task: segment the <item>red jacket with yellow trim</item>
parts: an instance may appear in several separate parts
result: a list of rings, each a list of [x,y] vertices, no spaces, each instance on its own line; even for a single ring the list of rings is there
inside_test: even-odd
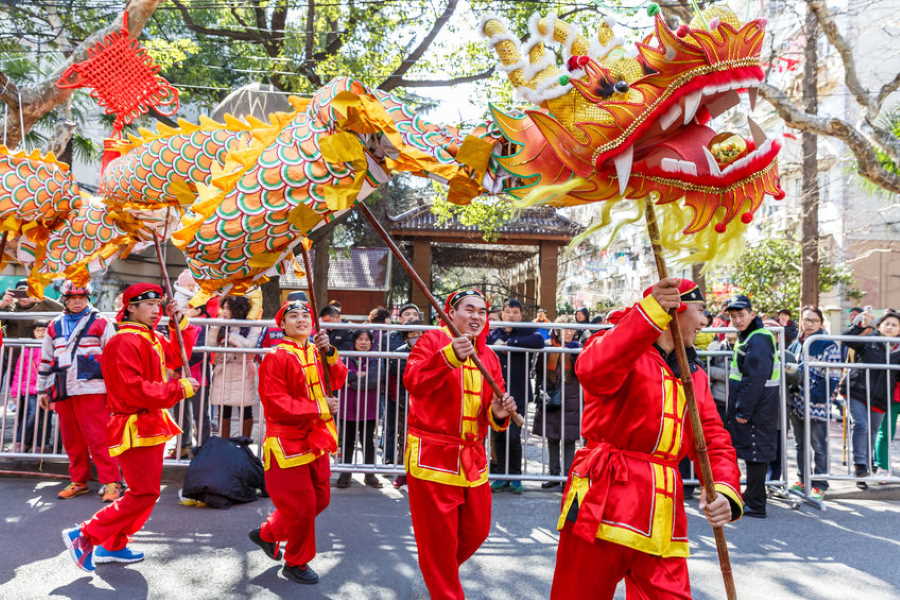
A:
[[[472,487],[486,483],[488,476],[484,442],[489,426],[498,431],[505,430],[509,425],[509,417],[499,422],[494,419],[491,407],[493,393],[470,358],[460,363],[450,345],[451,338],[447,330],[432,330],[425,333],[417,342],[410,353],[403,376],[404,384],[409,393],[409,405],[407,417],[408,433],[405,462],[408,474],[421,479],[457,486]],[[477,350],[479,358],[503,390],[505,386],[499,359],[493,350],[484,346]]]
[[[314,344],[308,343],[301,345],[292,339],[286,337],[281,340],[272,353],[264,357],[259,369],[259,391],[266,423],[266,437],[263,454],[265,469],[269,468],[273,455],[281,468],[287,468],[308,463],[324,454],[337,451],[337,436],[334,420],[326,403],[322,381],[322,365]],[[344,386],[348,371],[336,351],[327,359],[332,392]]]
[[[693,440],[682,384],[654,343],[672,319],[650,295],[629,311],[613,329],[590,340],[576,362],[576,374],[585,391],[582,431],[588,445],[577,452],[564,500],[558,527],[563,528],[567,520],[575,522],[574,532],[586,539],[600,538],[658,556],[688,556],[687,528],[681,479],[677,465],[686,454],[694,458]],[[717,413],[705,371],[697,367],[691,374],[717,490],[731,500],[735,518],[740,516],[742,508],[735,451]]]
[[[101,361],[101,367],[107,390],[107,406],[111,414],[107,429],[111,455],[115,456],[133,447],[158,445],[181,432],[166,409],[194,393],[186,379],[170,378],[167,370],[180,368],[182,362],[174,332],[167,338],[157,331],[139,323],[124,322],[107,343]],[[196,339],[196,332],[183,330],[187,353],[190,354]]]

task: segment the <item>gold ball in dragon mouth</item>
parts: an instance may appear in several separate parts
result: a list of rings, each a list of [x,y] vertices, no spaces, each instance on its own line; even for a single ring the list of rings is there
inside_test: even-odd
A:
[[[747,144],[745,139],[739,135],[728,132],[718,134],[709,142],[708,147],[713,156],[720,165],[726,165],[733,162],[746,152],[747,148]]]

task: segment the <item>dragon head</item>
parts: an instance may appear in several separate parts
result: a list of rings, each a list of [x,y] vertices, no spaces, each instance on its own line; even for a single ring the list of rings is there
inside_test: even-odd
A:
[[[652,198],[660,205],[683,200],[693,213],[683,220],[685,234],[702,231],[715,220],[714,231],[724,234],[735,217],[746,226],[766,194],[781,198],[775,158],[781,147],[749,119],[747,135],[713,129],[711,121],[743,101],[752,109],[763,74],[760,64],[765,22],[759,19],[742,24],[728,8],[711,7],[674,31],[657,15],[653,32],[628,52],[608,21],[600,24],[592,41],[578,34],[571,25],[553,17],[532,16],[529,38],[522,47],[500,18],[485,18],[481,29],[500,59],[501,66],[522,99],[540,107],[523,113],[505,113],[492,106],[493,117],[506,138],[516,147],[514,153],[495,157],[503,168],[519,178],[523,185],[508,191],[521,198],[540,185],[561,188],[549,203],[561,206],[608,200]],[[556,46],[566,63],[559,67],[550,47]]]

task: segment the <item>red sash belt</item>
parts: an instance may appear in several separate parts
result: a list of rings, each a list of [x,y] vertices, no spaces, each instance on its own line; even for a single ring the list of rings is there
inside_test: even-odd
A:
[[[447,446],[460,448],[460,461],[463,472],[469,482],[476,481],[480,478],[481,466],[486,460],[483,442],[470,433],[466,438],[426,431],[411,426],[407,433],[429,442]]]
[[[576,453],[571,470],[575,475],[589,479],[590,487],[578,509],[578,515],[573,532],[584,540],[592,543],[600,526],[612,484],[617,483],[626,484],[630,477],[626,457],[638,460],[677,468],[677,462],[665,459],[646,453],[616,448],[607,442],[591,442]]]

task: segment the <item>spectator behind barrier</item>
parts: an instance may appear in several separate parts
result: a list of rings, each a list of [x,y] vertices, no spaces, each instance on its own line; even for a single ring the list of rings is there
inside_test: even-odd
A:
[[[0,311],[23,313],[60,312],[64,309],[61,303],[49,298],[41,300],[29,295],[27,280],[22,279],[16,282],[15,286],[7,289],[0,301]],[[31,336],[35,320],[20,319],[3,321],[4,331],[4,336],[8,338],[26,338]]]
[[[201,447],[211,435],[210,414],[208,403],[204,401],[211,378],[211,367],[210,360],[204,360],[206,353],[194,351],[189,358],[189,365],[191,376],[200,383],[193,395],[172,408],[172,413],[183,432],[167,455],[168,458],[175,458],[177,448],[181,448],[180,458],[190,458],[192,449]],[[192,320],[198,318],[217,318],[219,313],[219,297],[213,297],[203,304],[188,308],[187,315]],[[186,329],[196,331],[197,337],[194,347],[206,346],[207,327],[194,324],[191,322]]]
[[[388,402],[386,406],[385,429],[385,462],[391,464],[402,464],[404,455],[406,434],[405,429],[408,400],[408,393],[403,382],[403,376],[407,362],[406,358],[389,362]],[[410,352],[424,332],[420,330],[408,330],[399,333],[403,333],[405,342],[393,351],[406,353]],[[393,482],[395,489],[406,485],[406,474],[396,476]],[[418,320],[405,323],[409,325],[424,325],[423,321]]]
[[[792,319],[792,315],[790,311],[786,309],[780,309],[777,314],[777,321],[780,326],[784,328],[784,332],[785,346],[789,346],[797,338],[799,329],[796,323]]]
[[[729,352],[729,356],[712,356],[709,361],[708,372],[711,390],[718,411],[723,423],[726,419],[726,410],[728,402],[729,370],[728,366],[738,335],[735,331],[723,334],[725,339],[712,341],[707,350],[711,352]]]
[[[584,325],[590,323],[590,314],[588,309],[584,307],[575,310],[575,322]],[[592,332],[583,328],[577,332],[576,336],[579,342],[584,343],[591,334]]]
[[[852,369],[849,378],[849,404],[853,423],[852,438],[853,459],[856,477],[861,478],[869,475],[872,458],[869,452],[870,444],[873,448],[876,443],[876,436],[879,429],[897,380],[895,372],[884,369],[860,369]],[[880,342],[848,341],[845,345],[855,352],[857,362],[872,364],[900,364],[900,343],[889,344],[886,352],[885,344]],[[900,337],[900,314],[890,312],[881,317],[876,324],[876,330],[866,334],[866,330],[871,329],[872,316],[870,311],[864,311],[857,316],[845,335],[862,335],[892,337]],[[857,487],[864,490],[868,487],[865,481],[857,481]],[[866,405],[869,399],[870,407]]]
[[[567,475],[574,458],[576,440],[580,438],[581,409],[580,386],[574,370],[576,355],[555,353],[537,355],[535,363],[537,408],[534,419],[532,432],[547,439],[549,458],[548,470],[550,475]],[[581,344],[576,338],[578,330],[564,328],[552,330],[549,347],[579,348]],[[559,481],[545,481],[541,487],[545,489],[560,487]],[[563,315],[556,320],[561,323],[569,323],[574,321],[573,315]],[[561,471],[560,458],[561,441],[563,454],[562,465],[566,471]],[[546,384],[544,377],[544,363],[546,363]]]
[[[339,424],[338,428],[342,451],[341,462],[352,463],[357,439],[362,443],[365,464],[374,464],[374,438],[378,401],[378,391],[382,386],[378,376],[383,372],[379,370],[378,359],[356,356],[348,359],[348,375],[346,393],[339,407]],[[360,352],[370,352],[373,347],[373,334],[367,330],[356,330],[353,335],[353,350]],[[341,472],[336,483],[337,488],[348,488],[351,483],[351,472]],[[374,473],[365,473],[364,484],[374,488],[381,488],[382,484]]]
[[[534,321],[536,323],[547,323],[551,321],[547,316],[546,311],[542,308],[537,308],[536,315]],[[544,327],[541,327],[536,330],[542,337],[546,343],[550,340],[551,332],[550,330]]]
[[[808,306],[801,310],[801,328],[799,336],[788,348],[789,354],[797,360],[795,364],[787,365],[787,369],[795,374],[788,378],[789,416],[795,439],[799,479],[790,489],[799,492],[803,490],[805,461],[809,452],[805,445],[805,431],[808,423],[813,456],[813,475],[828,473],[827,423],[830,407],[830,398],[838,384],[837,371],[815,367],[809,368],[809,423],[805,417],[804,384],[802,354],[803,343],[812,335],[828,334],[824,327],[824,316],[818,307]],[[809,345],[809,358],[815,362],[841,362],[841,348],[832,340],[816,340]],[[811,496],[820,501],[828,487],[827,480],[813,478]]]
[[[16,453],[33,451],[37,453],[43,453],[45,444],[53,436],[46,433],[44,423],[50,429],[52,422],[46,412],[38,409],[37,394],[38,373],[42,351],[40,346],[23,348],[18,358],[9,389],[9,395],[15,399],[16,413],[16,433],[12,451]],[[35,339],[42,340],[46,333],[49,322],[45,320],[34,321],[32,334]]]
[[[209,404],[220,407],[219,436],[227,438],[231,437],[231,427],[232,407],[240,407],[241,436],[251,438],[253,426],[253,407],[256,403],[257,375],[258,371],[257,364],[252,355],[228,352],[220,352],[216,357],[210,385]],[[247,348],[255,348],[261,331],[257,327],[224,326],[210,326],[207,337],[220,347]],[[226,296],[221,305],[221,318],[225,319],[246,320],[251,306],[249,300],[243,296]]]
[[[525,408],[532,397],[531,380],[531,353],[497,351],[504,377],[507,382],[507,391],[515,400],[519,414],[525,414]],[[514,474],[522,474],[522,459],[521,428],[513,422],[507,431],[496,432],[493,437],[495,445],[497,463],[495,472]],[[536,349],[544,347],[544,338],[533,328],[517,328],[505,327],[492,329],[487,339],[487,345],[495,345]],[[516,299],[510,299],[504,305],[501,320],[511,322],[521,322],[524,318],[522,304]],[[496,480],[491,485],[493,491],[501,491],[507,488],[519,495],[522,491],[522,485],[520,480]]]
[[[413,303],[406,303],[399,308],[398,315],[398,323],[402,325],[409,324],[413,322],[421,324],[421,320],[422,316],[419,307]],[[389,340],[389,350],[394,351],[400,346],[406,343],[406,331],[396,331],[391,333]]]
[[[344,329],[328,329],[327,323],[338,323],[342,322],[340,309],[336,301],[332,301],[320,310],[319,315],[320,326],[325,330],[329,337],[329,343],[340,351],[348,350],[352,348],[352,331]]]

